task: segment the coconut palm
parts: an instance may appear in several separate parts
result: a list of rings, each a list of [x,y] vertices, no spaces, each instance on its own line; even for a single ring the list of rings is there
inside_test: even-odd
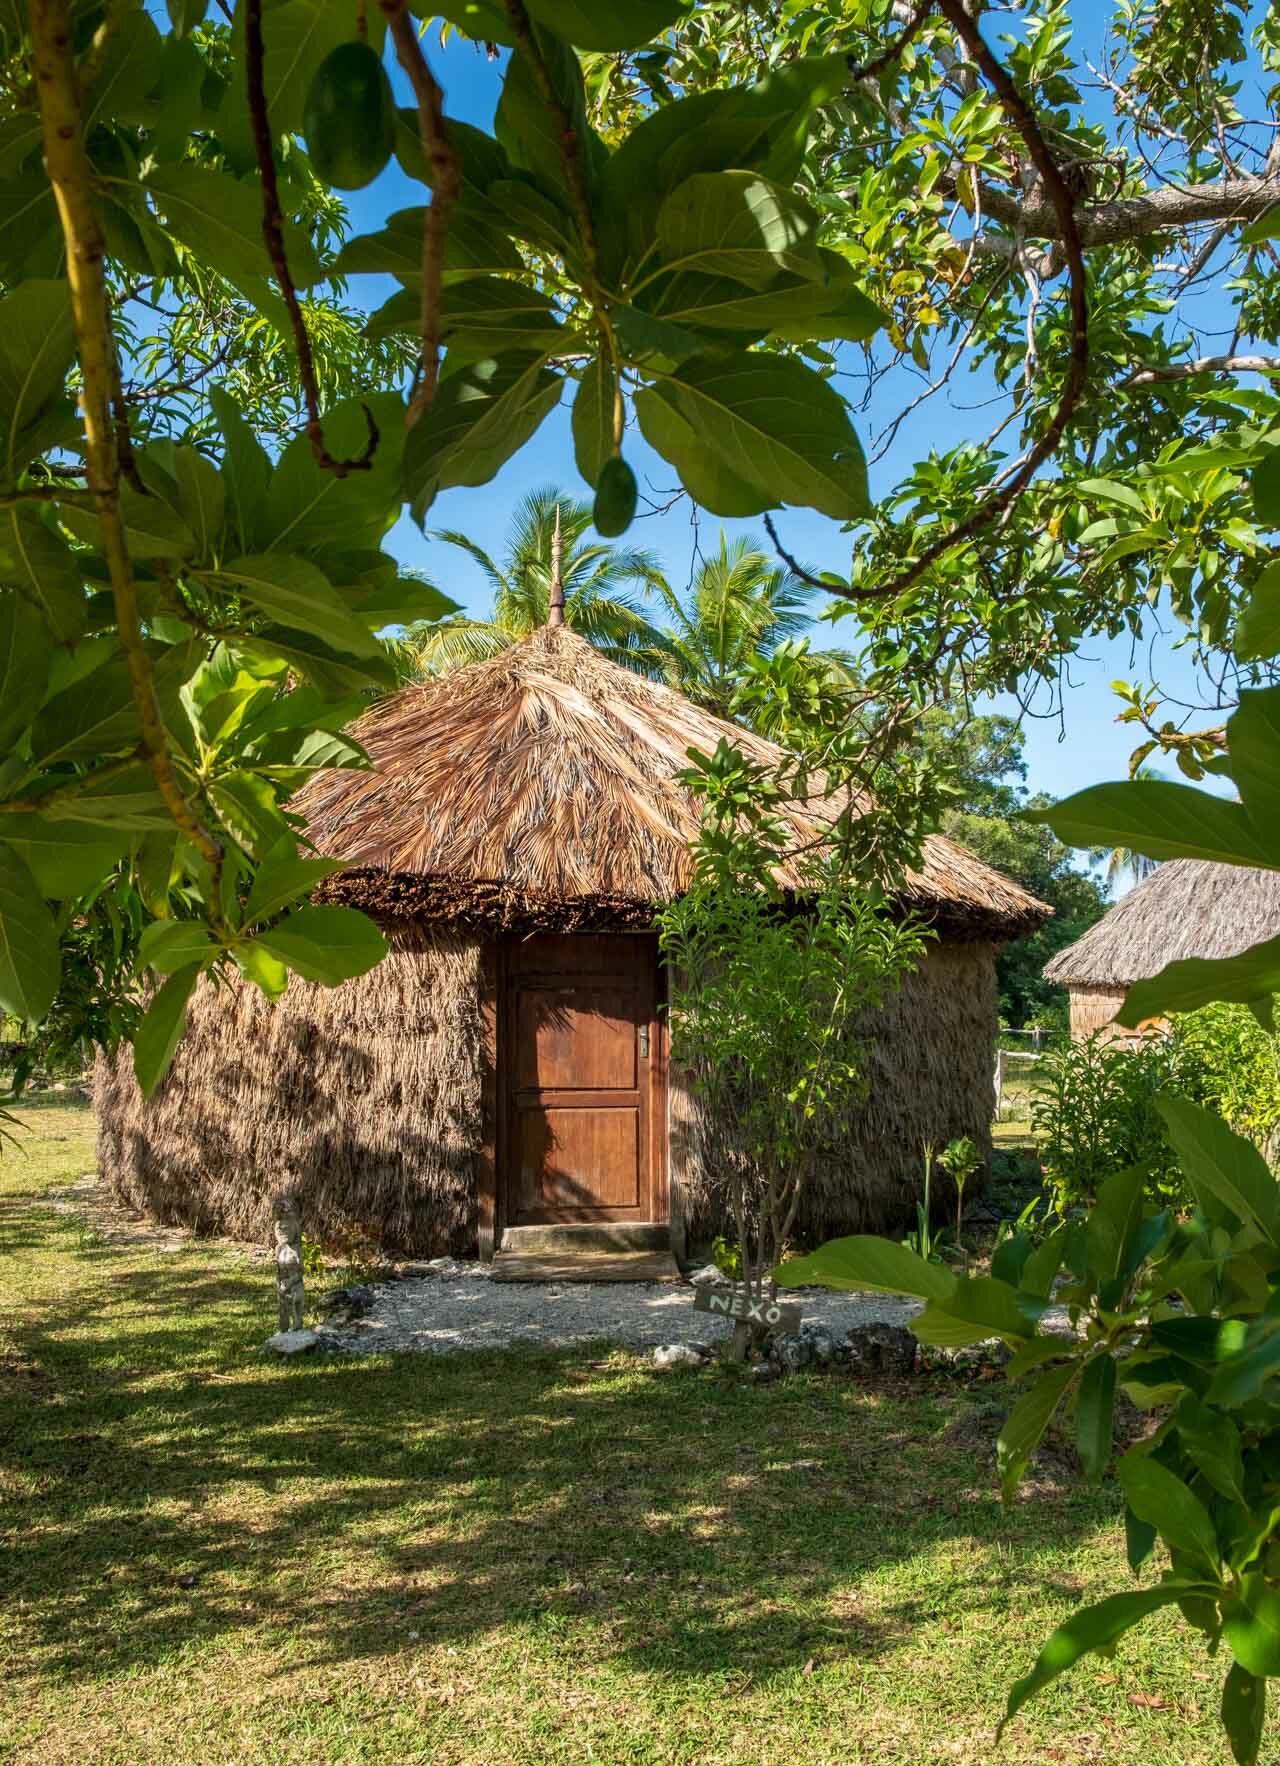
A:
[[[518,506],[499,559],[467,536],[454,530],[437,531],[432,537],[465,552],[480,568],[492,588],[493,600],[487,620],[458,615],[440,622],[411,627],[405,638],[405,650],[418,674],[440,673],[493,657],[546,623],[549,605],[553,537],[559,517],[566,623],[613,660],[648,674],[660,673],[668,642],[650,621],[628,585],[650,586],[662,580],[656,556],[641,548],[619,547],[583,538],[592,525],[592,507],[551,486],[531,492]]]
[[[771,654],[780,644],[801,634],[813,618],[806,587],[798,577],[774,563],[754,536],[728,540],[722,531],[718,551],[703,558],[683,597],[660,577],[648,582],[649,594],[660,601],[668,623],[667,654],[663,672],[668,681],[693,700],[719,715],[727,715],[735,692],[753,659]],[[818,654],[813,660],[824,668],[835,659]]]

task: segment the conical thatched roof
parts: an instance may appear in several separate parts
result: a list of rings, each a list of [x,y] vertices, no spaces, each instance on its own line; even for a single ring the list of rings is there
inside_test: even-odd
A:
[[[405,690],[375,705],[351,731],[370,753],[373,771],[336,771],[318,776],[294,801],[318,847],[349,866],[325,891],[384,914],[566,929],[593,924],[644,924],[656,905],[678,896],[691,880],[690,846],[700,826],[696,801],[676,780],[691,747],[712,753],[723,736],[765,765],[781,758],[774,745],[695,706],[681,695],[610,662],[570,628],[541,629],[492,660]],[[929,839],[923,869],[909,878],[907,901],[943,926],[969,936],[1013,937],[1044,919],[1049,909],[950,840]],[[820,806],[787,812],[799,848],[820,843],[824,825]],[[789,868],[783,884],[800,886],[800,872]]]
[[[1047,979],[1068,986],[1118,989],[1155,975],[1175,959],[1231,957],[1255,943],[1280,934],[1280,873],[1188,859],[1166,862],[1113,907],[1077,941],[1056,954],[1043,970]]]

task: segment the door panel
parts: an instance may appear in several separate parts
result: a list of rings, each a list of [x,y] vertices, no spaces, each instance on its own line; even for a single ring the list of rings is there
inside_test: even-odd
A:
[[[657,1098],[663,1106],[656,1014],[657,952],[653,936],[554,935],[514,941],[507,947],[501,1069],[505,1077],[506,1123],[504,1167],[505,1217],[510,1224],[656,1218],[655,1154],[663,1142],[653,1131]]]

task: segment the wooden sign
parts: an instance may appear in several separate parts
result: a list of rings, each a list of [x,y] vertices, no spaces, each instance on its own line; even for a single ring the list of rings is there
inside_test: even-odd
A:
[[[702,1285],[694,1288],[694,1309],[757,1325],[762,1328],[789,1334],[798,1334],[801,1320],[801,1307],[797,1304],[780,1302],[755,1293],[740,1285]]]

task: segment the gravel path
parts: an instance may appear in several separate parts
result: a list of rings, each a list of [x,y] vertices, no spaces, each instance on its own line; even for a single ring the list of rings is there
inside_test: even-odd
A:
[[[722,1320],[693,1310],[693,1287],[689,1284],[571,1283],[524,1284],[490,1280],[486,1266],[441,1260],[443,1267],[426,1276],[384,1284],[373,1289],[373,1305],[366,1314],[347,1323],[321,1327],[325,1346],[350,1353],[421,1352],[438,1354],[521,1344],[550,1348],[590,1340],[604,1340],[629,1347],[650,1348],[666,1344],[714,1344],[727,1328]],[[812,1291],[797,1295],[804,1321],[825,1324],[835,1335],[870,1321],[903,1324],[920,1309],[917,1303],[874,1294],[857,1296]]]

